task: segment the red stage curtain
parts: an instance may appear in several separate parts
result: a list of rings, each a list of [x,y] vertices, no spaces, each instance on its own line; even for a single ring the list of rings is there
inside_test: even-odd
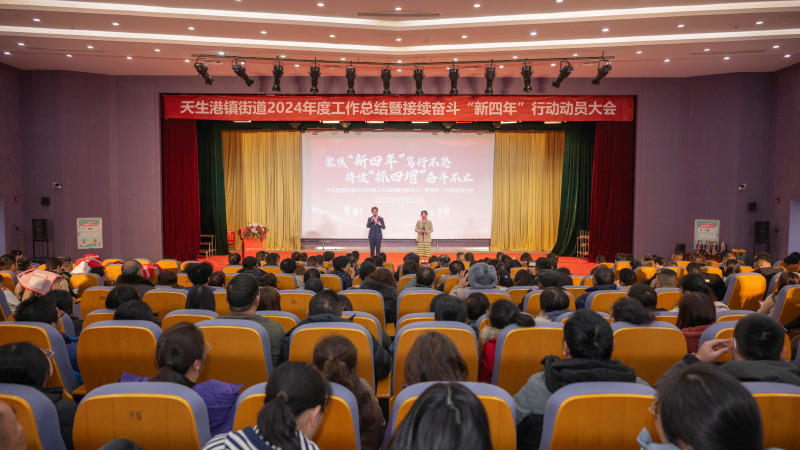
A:
[[[162,123],[162,193],[163,241],[165,257],[182,261],[195,259],[198,255],[200,236],[200,214],[197,133],[195,120],[175,119],[164,119]]]
[[[609,262],[614,261],[614,255],[619,252],[628,253],[632,252],[634,181],[635,131],[634,122],[597,122],[595,135],[592,179],[590,225],[590,245],[588,258],[593,261],[597,255],[604,255]]]

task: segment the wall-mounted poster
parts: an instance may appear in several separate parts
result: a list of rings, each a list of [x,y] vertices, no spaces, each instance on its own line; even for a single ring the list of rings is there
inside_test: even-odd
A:
[[[103,248],[102,229],[102,218],[77,218],[77,245],[79,249],[92,249]]]
[[[720,220],[712,220],[696,219],[694,227],[694,245],[697,245],[697,241],[702,241],[703,246],[708,241],[716,243],[719,243],[719,234]]]

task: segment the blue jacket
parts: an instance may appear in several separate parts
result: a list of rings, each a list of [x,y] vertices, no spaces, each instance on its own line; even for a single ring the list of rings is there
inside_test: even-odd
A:
[[[378,215],[376,219],[382,224],[379,226],[373,222],[373,216],[370,216],[367,221],[366,226],[369,230],[369,239],[382,239],[382,229],[385,229],[385,223],[384,219]]]

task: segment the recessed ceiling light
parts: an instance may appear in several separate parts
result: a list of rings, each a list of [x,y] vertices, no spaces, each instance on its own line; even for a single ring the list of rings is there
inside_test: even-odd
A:
[[[730,57],[728,56],[726,56],[722,59],[726,60],[730,60]]]
[[[336,35],[332,34],[328,36],[331,38],[335,38],[335,36]]]
[[[225,52],[224,51],[220,51],[217,53],[221,56],[224,56],[225,54]]]
[[[665,59],[664,62],[666,63],[670,62],[670,59]]]
[[[280,55],[281,58],[286,58],[286,55]]]
[[[562,0],[556,0],[556,3],[561,3],[564,1]]]
[[[320,2],[316,4],[318,5],[316,6],[320,7],[324,7],[324,3]]]
[[[538,33],[535,31],[531,31],[533,32],[530,32],[531,37],[532,36],[536,36]]]
[[[552,63],[550,64],[551,66],[552,67],[556,66],[556,63]]]
[[[773,45],[772,48],[775,49],[780,48],[780,45]]]
[[[516,56],[512,56],[512,59],[518,59],[518,57]]]
[[[188,30],[193,31],[195,30],[195,27],[194,26],[190,26],[189,25]]]
[[[453,61],[458,61],[458,58],[453,58]]]
[[[686,26],[683,24],[678,24],[677,27],[679,28],[683,28]]]
[[[705,47],[704,52],[709,52],[710,50],[710,48],[706,48]]]
[[[261,32],[260,30],[260,34],[265,35],[267,34],[267,31],[266,30],[262,30]]]
[[[463,39],[465,39],[469,36],[465,35],[462,35],[461,38]]]
[[[6,55],[11,55],[11,52],[7,51],[2,52]]]
[[[156,52],[160,52],[161,50],[157,48],[153,50]]]
[[[396,38],[397,43],[398,42],[401,42],[402,40],[402,38],[398,38],[400,37]]]
[[[641,49],[640,51],[636,51],[636,54],[642,54],[642,53]]]
[[[401,63],[404,61],[400,60],[397,60],[397,63]]]
[[[22,42],[18,42],[18,46],[24,46],[26,45]]]
[[[126,59],[128,60],[132,60],[132,57],[131,56],[127,56]]]
[[[790,58],[791,56],[791,54],[786,54],[785,53],[784,58]]]
[[[72,56],[72,54],[66,54],[66,57],[71,58]]]
[[[765,22],[761,21],[756,21],[755,24],[757,25],[761,25]]]
[[[402,72],[402,69],[399,69],[398,67],[397,72]]]
[[[91,45],[87,45],[88,50],[89,49],[93,49],[94,47]]]
[[[340,58],[341,61],[345,61],[345,58],[343,57]]]
[[[603,27],[602,32],[608,32],[611,30],[608,28],[604,28]]]
[[[573,56],[574,57],[578,57],[578,53],[574,53]]]
[[[500,69],[504,68],[504,65],[500,65],[499,67]]]
[[[402,11],[402,7],[395,7],[395,10],[398,11]]]
[[[119,26],[119,23],[117,22],[112,22],[112,26]]]
[[[185,63],[189,63],[191,61],[189,59],[185,59],[184,61]]]
[[[472,6],[475,8],[480,8],[481,6],[481,4],[477,3],[476,3]]]
[[[33,18],[32,20],[35,22],[40,22],[40,19],[38,18]]]
[[[297,67],[301,66],[298,64],[293,65],[296,67]]]

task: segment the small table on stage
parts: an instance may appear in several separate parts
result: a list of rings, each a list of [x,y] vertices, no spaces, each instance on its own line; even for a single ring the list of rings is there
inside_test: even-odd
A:
[[[247,238],[241,238],[243,247],[242,256],[243,259],[248,256],[256,257],[256,253],[263,250],[264,243],[263,239]]]

